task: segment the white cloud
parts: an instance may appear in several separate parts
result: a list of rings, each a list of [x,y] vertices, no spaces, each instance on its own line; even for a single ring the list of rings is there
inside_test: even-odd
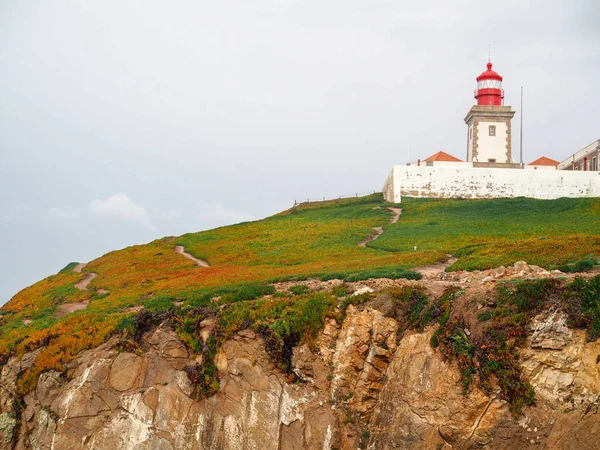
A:
[[[46,216],[48,219],[55,220],[76,220],[80,218],[81,214],[80,210],[76,208],[68,207],[52,207],[47,211]]]
[[[236,209],[227,208],[219,202],[211,202],[200,206],[204,211],[196,215],[198,219],[211,222],[213,224],[224,225],[252,220],[255,218],[250,214],[234,210]]]
[[[109,197],[104,200],[98,199],[89,203],[89,212],[94,215],[102,217],[108,217],[117,218],[126,221],[137,223],[151,229],[155,229],[155,226],[151,222],[149,214],[143,206],[137,204],[124,193],[119,193]]]

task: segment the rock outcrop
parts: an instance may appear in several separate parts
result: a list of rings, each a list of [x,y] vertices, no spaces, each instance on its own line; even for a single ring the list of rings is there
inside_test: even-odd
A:
[[[419,333],[409,332],[398,338],[398,321],[376,308],[377,303],[357,308],[349,306],[342,324],[330,318],[314,345],[296,347],[292,360],[296,383],[268,359],[262,339],[249,329],[240,332],[221,346],[214,360],[220,377],[220,392],[206,399],[197,399],[183,367],[198,363],[198,356],[191,353],[165,324],[143,335],[140,353],[118,352],[116,338],[81,355],[69,365],[69,379],[56,372],[42,373],[36,388],[19,403],[16,394],[17,375],[35,362],[36,352],[11,360],[2,368],[0,398],[0,448],[69,449],[244,449],[277,450],[314,449],[423,449],[466,448],[517,449],[530,448],[597,449],[600,432],[599,396],[600,392],[600,341],[588,343],[582,331],[569,329],[564,315],[558,310],[539,315],[532,323],[527,347],[521,351],[521,363],[536,391],[536,406],[525,408],[523,417],[514,418],[503,400],[474,389],[464,396],[457,367],[429,345],[434,327]]]

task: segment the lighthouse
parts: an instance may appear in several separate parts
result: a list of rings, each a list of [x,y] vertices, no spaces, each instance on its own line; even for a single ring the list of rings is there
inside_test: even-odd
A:
[[[469,111],[464,120],[467,125],[467,161],[472,162],[474,167],[519,168],[519,164],[513,162],[512,156],[511,133],[511,120],[515,113],[510,106],[504,106],[504,91],[502,87],[503,78],[493,70],[491,60],[487,64],[487,69],[476,78],[477,84],[474,96],[477,102]]]

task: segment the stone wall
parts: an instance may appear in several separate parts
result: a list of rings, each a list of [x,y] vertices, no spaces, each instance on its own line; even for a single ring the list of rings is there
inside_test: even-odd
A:
[[[564,197],[600,197],[600,172],[560,171],[540,171],[534,170],[437,166],[394,166],[386,179],[383,189],[385,201],[400,203],[402,196],[415,197],[456,198],[501,198],[524,197],[543,199],[552,199]]]

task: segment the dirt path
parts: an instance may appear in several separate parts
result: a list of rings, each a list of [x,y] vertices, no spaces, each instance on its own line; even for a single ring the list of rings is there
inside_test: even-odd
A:
[[[374,233],[370,236],[364,240],[358,243],[358,247],[366,247],[366,243],[373,241],[379,237],[383,232],[383,227],[373,227]],[[392,212],[392,216],[390,220],[389,224],[393,224],[397,222],[402,212],[401,208],[388,207],[387,209]]]
[[[88,264],[86,263],[77,263],[79,264],[72,269],[72,270],[77,273],[81,273],[82,269]]]
[[[393,213],[392,217],[390,221],[390,224],[394,224],[394,223],[398,222],[400,216],[402,212],[402,209],[400,208],[388,207],[387,209]]]
[[[91,272],[85,274],[81,281],[80,281],[74,285],[77,289],[84,290],[88,290],[88,286],[93,279],[97,277],[97,273],[91,273]]]
[[[373,227],[374,233],[370,236],[364,240],[358,243],[359,248],[360,247],[366,247],[366,243],[373,241],[379,237],[383,232],[383,227]]]
[[[75,311],[82,310],[87,308],[89,304],[89,300],[79,303],[71,303],[63,304],[58,306],[54,315],[55,318],[60,318],[66,316],[66,315]]]
[[[87,308],[89,304],[89,299],[85,301],[77,303],[68,303],[59,305],[54,314],[54,318],[61,318],[72,312],[82,310]],[[85,273],[81,280],[74,285],[74,287],[80,290],[88,290],[88,287],[91,281],[98,276],[97,273],[90,273]],[[83,268],[88,264],[86,263],[80,263],[71,270],[77,273],[81,273]],[[100,288],[97,293],[108,293],[108,291]]]
[[[436,263],[431,265],[413,268],[412,270],[422,274],[424,279],[430,279],[428,280],[439,278],[440,274],[445,272],[445,269],[456,262],[458,259],[449,254],[446,254],[447,259],[443,262]],[[358,243],[358,247],[366,247],[367,243],[375,240],[384,232],[383,227],[373,227],[373,234],[364,240]],[[387,207],[387,209],[393,213],[389,223],[393,224],[397,223],[402,212],[402,208]]]
[[[426,266],[418,267],[411,269],[414,271],[422,274],[425,279],[438,278],[441,273],[445,272],[445,269],[456,262],[459,258],[456,258],[451,255],[447,254],[447,259],[446,261]]]
[[[206,261],[199,259],[195,257],[189,253],[185,252],[185,247],[180,245],[179,245],[175,247],[175,251],[180,254],[184,256],[184,257],[193,261],[199,266],[204,267],[209,267],[209,265]]]

